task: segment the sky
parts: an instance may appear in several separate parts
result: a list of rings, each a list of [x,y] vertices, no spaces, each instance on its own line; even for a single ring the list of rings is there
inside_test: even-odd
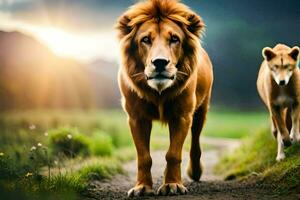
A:
[[[85,61],[90,61],[95,59],[101,57],[107,60],[117,60],[119,54],[118,43],[114,26],[119,16],[131,5],[138,0],[0,0],[0,29],[9,31],[18,30],[34,36],[39,40],[44,43],[57,54],[74,58]],[[181,0],[185,3],[198,12],[204,19],[207,25],[207,38],[203,41],[204,47],[207,43],[215,45],[220,39],[224,39],[224,33],[230,36],[232,31],[252,31],[256,33],[271,32],[281,38],[289,38],[289,40],[296,40],[290,34],[291,30],[283,30],[282,24],[297,29],[297,25],[291,24],[299,20],[299,13],[297,8],[300,4],[298,0],[289,0],[285,1],[273,0],[255,0],[251,1],[245,0],[230,0],[226,1],[222,0]],[[212,52],[217,54],[220,52]]]
[[[88,0],[83,1],[75,0],[0,0],[0,29],[6,31],[12,31],[17,30],[32,35],[45,44],[55,53],[61,56],[71,57],[79,60],[88,62],[100,57],[107,60],[116,60],[118,57],[118,43],[114,26],[115,22],[120,14],[130,3],[128,2],[124,4],[125,1],[112,1],[108,7],[104,1]]]

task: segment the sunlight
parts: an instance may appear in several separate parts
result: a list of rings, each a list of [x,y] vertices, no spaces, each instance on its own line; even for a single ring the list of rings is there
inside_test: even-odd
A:
[[[41,28],[36,30],[37,37],[41,39],[44,42],[48,44],[49,48],[50,48],[56,53],[60,55],[64,55],[68,54],[72,51],[74,44],[74,40],[77,41],[79,40],[74,37],[75,36],[56,28],[49,27],[45,28]]]
[[[3,30],[12,31],[18,30],[22,32],[33,36],[37,39],[43,43],[49,48],[56,54],[63,57],[69,57],[86,62],[89,62],[93,60],[98,58],[102,58],[106,60],[115,61],[118,57],[118,43],[117,38],[114,31],[112,27],[105,30],[99,30],[92,32],[69,32],[63,29],[52,26],[35,25],[13,20],[10,18],[9,14],[0,12],[0,18],[4,20],[1,22],[0,26]]]
[[[83,60],[89,60],[94,59],[98,57],[103,57],[107,59],[116,59],[115,51],[112,50],[116,48],[116,43],[112,33],[108,32],[102,32],[90,34],[73,34],[65,31],[61,29],[50,27],[40,27],[34,31],[37,38],[38,38],[43,42],[47,44],[49,48],[53,50],[57,54],[63,56],[72,57]]]

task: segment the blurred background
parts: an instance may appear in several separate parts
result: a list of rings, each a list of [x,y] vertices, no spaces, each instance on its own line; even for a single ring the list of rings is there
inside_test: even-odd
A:
[[[0,0],[0,191],[12,191],[19,189],[33,193],[55,193],[59,191],[81,192],[92,172],[101,180],[121,171],[121,163],[135,158],[135,152],[126,120],[126,115],[121,109],[117,78],[119,63],[119,50],[115,27],[117,19],[136,0]],[[268,115],[257,95],[256,86],[256,77],[262,60],[261,51],[264,46],[272,47],[280,42],[291,46],[300,44],[299,14],[300,0],[279,1],[275,0],[213,0],[182,0],[202,17],[207,27],[201,43],[212,59],[215,77],[211,109],[203,135],[207,137],[220,138],[238,139],[251,136],[256,132],[263,130],[263,134],[270,137]],[[151,146],[152,150],[167,149],[169,141],[167,128],[155,124],[152,133]],[[212,149],[211,145],[204,141],[204,149]],[[189,148],[189,137],[185,145],[185,151]],[[13,195],[21,194],[12,192]]]
[[[118,55],[119,51],[114,26],[118,17],[136,0],[114,0],[108,1],[96,0],[0,0],[0,110],[30,109],[79,109],[120,108],[120,97],[117,85]],[[261,108],[255,85],[258,69],[262,60],[261,49],[266,46],[273,46],[280,42],[291,46],[299,44],[300,32],[298,26],[300,22],[299,8],[300,2],[296,0],[280,1],[246,1],[232,0],[228,1],[216,0],[212,1],[204,0],[195,1],[183,0],[187,5],[201,15],[207,26],[205,35],[202,42],[212,59],[214,66],[215,81],[213,91],[213,105],[245,109],[254,109]]]

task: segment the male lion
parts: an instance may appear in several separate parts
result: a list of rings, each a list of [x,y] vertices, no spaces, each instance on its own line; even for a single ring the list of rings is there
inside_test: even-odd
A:
[[[136,185],[128,192],[128,196],[137,196],[153,194],[151,171],[152,160],[150,154],[149,143],[152,124],[152,120],[158,120],[169,125],[170,139],[170,145],[166,157],[167,165],[165,171],[164,183],[158,190],[158,194],[166,195],[171,194],[185,194],[188,190],[182,185],[181,174],[182,145],[190,128],[192,133],[192,137],[188,175],[195,181],[199,180],[202,173],[202,168],[200,163],[201,151],[199,139],[209,105],[213,78],[212,65],[207,53],[201,46],[199,39],[204,29],[204,24],[201,18],[187,7],[175,0],[150,0],[138,3],[132,7],[119,18],[117,26],[121,47],[122,65],[119,72],[119,85],[122,95],[123,107],[128,115],[128,119],[137,152],[138,169]]]

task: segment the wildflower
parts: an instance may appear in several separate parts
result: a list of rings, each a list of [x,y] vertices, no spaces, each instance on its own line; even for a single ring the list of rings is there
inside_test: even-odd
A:
[[[32,146],[31,149],[31,151],[35,151],[37,148],[34,146]]]
[[[35,130],[36,128],[37,127],[33,124],[32,123],[29,127],[30,130]]]
[[[68,134],[67,137],[68,139],[72,139],[72,135],[70,134]]]
[[[33,175],[32,173],[28,172],[25,176],[25,177],[29,177]]]
[[[47,137],[48,136],[48,132],[46,132],[43,134]]]
[[[2,152],[0,152],[0,157],[4,156],[4,153]]]
[[[42,147],[42,144],[40,143],[37,144],[38,147]]]

